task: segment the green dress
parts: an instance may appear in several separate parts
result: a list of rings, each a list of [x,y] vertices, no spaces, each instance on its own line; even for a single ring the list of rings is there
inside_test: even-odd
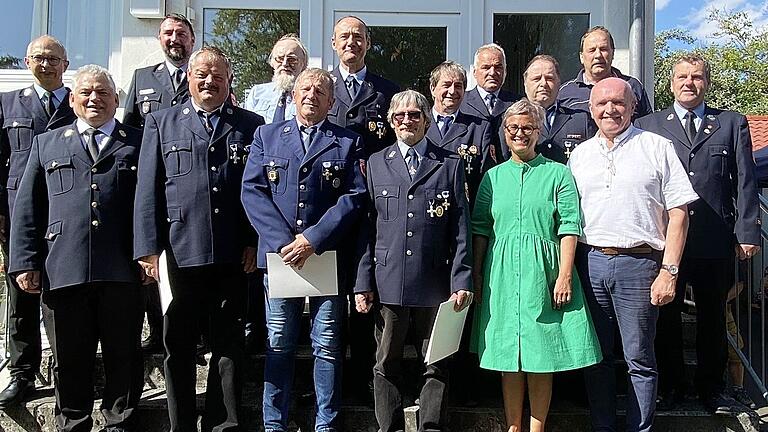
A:
[[[581,235],[578,195],[572,175],[566,166],[539,155],[527,163],[520,163],[510,160],[488,171],[480,183],[472,218],[472,234],[489,237],[488,247],[483,269],[484,283],[481,302],[475,311],[471,349],[479,355],[481,368],[501,371],[545,373],[575,369],[595,364],[601,360],[601,352],[575,269],[572,284],[572,301],[560,310],[553,309],[551,295],[559,270],[560,235]]]

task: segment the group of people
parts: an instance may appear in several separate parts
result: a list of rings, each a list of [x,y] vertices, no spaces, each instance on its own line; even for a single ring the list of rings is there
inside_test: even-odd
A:
[[[433,69],[429,82],[432,99],[379,77],[364,64],[371,36],[365,22],[351,15],[336,21],[331,41],[340,63],[332,72],[307,67],[308,52],[296,35],[280,37],[269,56],[274,78],[251,89],[241,108],[233,103],[230,86],[234,72],[226,54],[211,46],[193,52],[195,32],[184,15],[168,14],[157,33],[166,60],[135,72],[126,100],[123,122],[115,120],[119,94],[108,70],[91,64],[76,70],[71,91],[61,81],[68,64],[65,47],[48,35],[31,41],[24,59],[36,82],[31,87],[0,95],[0,171],[8,205],[1,218],[9,258],[11,383],[0,395],[0,409],[20,403],[31,392],[40,359],[40,305],[54,355],[58,431],[91,431],[95,352],[100,342],[106,378],[101,407],[108,432],[134,431],[143,375],[140,334],[145,309],[152,332],[148,346],[162,340],[171,431],[196,431],[195,366],[201,333],[211,352],[202,430],[241,431],[240,400],[244,351],[246,304],[263,301],[266,342],[262,422],[266,431],[287,431],[304,299],[270,297],[266,253],[278,253],[284,264],[300,269],[315,255],[336,251],[339,295],[309,297],[317,432],[340,431],[342,371],[365,389],[372,382],[376,419],[382,432],[403,430],[403,348],[412,341],[423,358],[439,304],[451,299],[457,311],[472,306],[465,334],[475,358],[459,355],[466,376],[477,367],[500,372],[508,430],[521,430],[526,387],[529,397],[531,431],[544,431],[552,392],[552,373],[583,368],[594,431],[616,431],[615,329],[628,369],[627,431],[651,431],[659,395],[667,404],[684,393],[680,323],[685,286],[692,285],[698,311],[696,391],[710,410],[725,415],[734,405],[723,380],[727,358],[725,304],[735,258],[748,259],[760,250],[757,193],[749,132],[745,116],[706,105],[710,66],[702,56],[683,56],[675,63],[670,81],[675,103],[654,114],[641,83],[613,68],[614,40],[605,27],[592,27],[582,37],[579,55],[583,68],[576,78],[563,84],[557,59],[544,53],[530,60],[523,75],[525,98],[501,90],[507,77],[505,51],[494,43],[477,48],[472,71],[478,86],[468,91],[465,68],[449,59]],[[425,366],[419,398],[419,431],[445,430],[451,358]],[[160,312],[156,285],[165,261],[173,298],[165,313]]]

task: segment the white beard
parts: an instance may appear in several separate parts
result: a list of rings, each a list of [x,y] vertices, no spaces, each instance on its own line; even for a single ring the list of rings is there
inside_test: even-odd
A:
[[[272,80],[275,85],[277,89],[283,92],[292,90],[295,82],[296,77],[292,75],[282,74],[274,74]]]

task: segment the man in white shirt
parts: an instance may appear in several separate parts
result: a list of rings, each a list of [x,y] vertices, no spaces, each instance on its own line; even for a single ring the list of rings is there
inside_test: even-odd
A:
[[[616,401],[614,363],[614,324],[618,324],[625,358],[629,369],[629,384],[626,431],[652,431],[655,408],[657,377],[654,343],[658,307],[671,302],[675,294],[675,281],[686,237],[688,221],[687,205],[698,199],[669,139],[630,126],[636,102],[630,85],[620,78],[606,78],[595,85],[590,96],[590,112],[599,129],[597,135],[579,146],[572,154],[569,163],[580,193],[583,230],[577,255],[577,269],[581,278],[603,354],[603,361],[585,371],[593,431],[616,431]]]

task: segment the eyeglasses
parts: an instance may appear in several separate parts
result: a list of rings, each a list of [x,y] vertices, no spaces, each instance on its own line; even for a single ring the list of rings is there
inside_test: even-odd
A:
[[[62,59],[58,57],[48,56],[35,55],[27,57],[33,61],[38,64],[42,64],[47,61],[48,65],[53,66],[57,66],[61,63]]]
[[[517,134],[518,130],[522,131],[525,136],[531,136],[534,131],[540,129],[535,127],[529,126],[519,126],[515,124],[510,125],[505,125],[504,127],[509,134],[513,136]]]
[[[281,56],[273,57],[273,61],[274,61],[279,64],[284,64],[282,63],[287,62],[287,64],[292,66],[297,64],[299,61],[298,57],[291,55],[287,56]]]
[[[422,111],[409,111],[407,112],[403,112],[393,113],[393,117],[397,122],[401,122],[405,120],[406,116],[411,120],[417,121],[421,120],[422,116]]]

